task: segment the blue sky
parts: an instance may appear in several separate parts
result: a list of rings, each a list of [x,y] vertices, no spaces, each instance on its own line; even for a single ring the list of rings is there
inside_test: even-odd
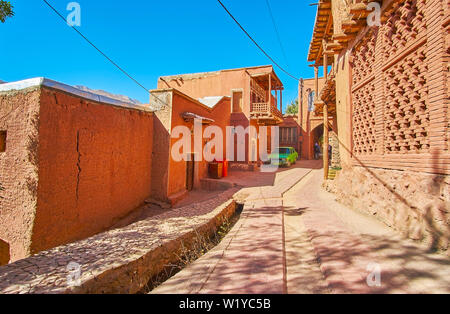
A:
[[[137,0],[77,0],[81,7],[81,31],[101,49],[145,86],[150,89],[156,88],[158,76],[271,64],[271,63],[250,41],[225,12],[216,0],[175,0],[169,1]],[[123,94],[143,102],[148,102],[148,94],[114,67],[49,9],[42,0],[12,0],[16,15],[0,26],[0,79],[9,82],[34,77],[42,76],[72,85],[84,85],[94,89],[101,89],[114,93]],[[314,76],[306,61],[317,6],[309,6],[315,0],[269,0],[275,17],[287,58],[285,58],[279,45],[265,0],[223,0],[224,4],[255,39],[273,58],[297,77],[309,78]],[[284,104],[296,98],[298,83],[277,69],[275,70],[285,85]],[[47,0],[65,15],[69,14],[66,7],[70,0]]]

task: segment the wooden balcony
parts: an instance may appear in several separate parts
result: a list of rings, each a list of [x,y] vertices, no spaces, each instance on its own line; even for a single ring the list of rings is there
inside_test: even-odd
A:
[[[257,119],[259,124],[269,125],[278,124],[283,121],[283,116],[281,112],[280,112],[275,104],[263,103],[253,103],[251,106],[251,111],[250,113],[251,119]]]

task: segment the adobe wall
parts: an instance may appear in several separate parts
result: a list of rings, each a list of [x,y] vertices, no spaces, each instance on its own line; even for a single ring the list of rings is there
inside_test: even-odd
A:
[[[198,75],[194,74],[189,77],[185,77],[182,79],[167,81],[158,80],[158,89],[174,88],[195,99],[211,96],[232,96],[232,89],[243,90],[243,112],[248,117],[250,113],[250,76],[243,68],[242,70],[230,71],[221,71],[202,74]]]
[[[163,201],[170,201],[170,199],[186,192],[186,186],[187,164],[184,160],[179,162],[172,159],[171,153],[173,145],[179,141],[179,138],[172,138],[172,133],[175,127],[180,126],[184,126],[193,131],[193,121],[186,122],[181,115],[186,112],[193,113],[199,116],[214,120],[211,126],[217,126],[221,128],[223,132],[223,146],[224,144],[223,158],[226,158],[226,127],[230,125],[231,106],[231,102],[229,98],[223,99],[212,109],[204,105],[179,91],[172,89],[152,90],[151,104],[158,106],[162,101],[166,104],[161,106],[161,110],[155,112],[156,117],[155,122],[155,147],[162,148],[154,153],[154,163],[153,178],[164,178],[158,183],[154,182],[153,187],[153,197]],[[203,161],[195,163],[195,175],[194,184],[196,188],[200,188],[200,180],[204,178],[208,177],[208,164],[202,157]],[[191,149],[194,153],[194,138],[192,133],[191,142]],[[205,144],[205,139],[202,142],[202,154]],[[204,124],[202,134],[208,125]]]
[[[152,91],[150,98],[150,105],[158,110],[155,111],[153,142],[154,147],[152,161],[152,198],[161,201],[168,201],[169,171],[170,150],[172,123],[172,92],[163,90],[159,91]]]
[[[358,167],[343,169],[334,181],[327,182],[327,189],[336,194],[338,201],[350,207],[369,215],[374,216],[407,237],[417,240],[424,240],[434,247],[444,250],[448,250],[450,235],[450,176],[437,175],[407,171]]]
[[[172,131],[176,126],[184,126],[193,131],[194,126],[193,122],[185,122],[181,115],[183,112],[190,112],[200,116],[207,117],[208,110],[205,108],[174,92],[173,97]],[[186,192],[187,165],[186,161],[177,162],[171,158],[171,154],[169,154],[169,178],[168,195],[171,196],[180,193]],[[200,162],[195,162],[195,178],[198,185],[199,179],[207,176],[207,164],[204,160]],[[173,145],[181,139],[175,138],[171,138],[170,153]],[[191,151],[194,152],[194,134],[191,135]],[[202,140],[202,152],[203,154],[204,140]],[[202,133],[204,132],[205,126],[203,126]]]
[[[185,122],[181,115],[183,112],[190,112],[215,121],[210,125],[220,127],[224,135],[223,140],[223,158],[226,159],[226,127],[230,125],[231,103],[229,99],[223,100],[212,109],[206,107],[195,101],[181,95],[175,92],[173,97],[172,131],[175,126],[185,126],[192,130],[194,124],[191,122]],[[169,165],[169,180],[168,195],[170,196],[182,192],[186,190],[186,169],[187,165],[185,161],[177,162],[170,158]],[[201,179],[208,177],[208,163],[203,157],[201,162],[196,162],[195,167],[196,174],[195,183],[196,187],[199,187]],[[170,148],[180,139],[172,138]],[[191,145],[194,152],[194,139],[192,135]],[[202,150],[205,146],[205,139],[202,142]],[[208,125],[202,126],[204,131]]]
[[[119,107],[87,100],[59,91],[43,87],[41,91],[40,99],[38,160],[39,180],[37,187],[37,208],[33,223],[30,253],[36,253],[63,244],[83,239],[103,231],[113,225],[116,221],[141,205],[151,194],[151,175],[153,140],[153,113]]]
[[[11,261],[30,255],[30,250],[33,224],[36,212],[38,177],[38,151],[39,104],[40,94],[39,88],[31,88],[22,91],[6,92],[0,93],[0,131],[7,131],[6,144],[6,152],[0,152],[0,239],[10,246]],[[4,245],[2,251],[7,250]],[[1,253],[4,257],[6,252]]]

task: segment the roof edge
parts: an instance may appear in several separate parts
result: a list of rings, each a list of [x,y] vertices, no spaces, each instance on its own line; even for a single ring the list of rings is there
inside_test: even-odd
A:
[[[151,111],[151,109],[143,105],[138,105],[131,103],[125,102],[105,96],[97,94],[90,92],[83,91],[72,86],[49,79],[42,77],[36,77],[38,78],[33,78],[19,81],[2,84],[0,86],[0,92],[18,91],[33,87],[45,87],[57,90],[68,93],[72,95],[82,97],[82,98],[106,104],[132,109],[136,109],[146,111]]]
[[[254,66],[248,67],[243,67],[231,69],[224,69],[213,71],[200,72],[190,73],[179,74],[162,76],[159,77],[158,80],[168,80],[183,77],[190,76],[194,76],[196,77],[204,75],[215,75],[219,74],[223,72],[229,72],[246,70],[251,69],[256,69],[261,68],[272,67],[273,69],[273,65],[269,64],[269,65]]]

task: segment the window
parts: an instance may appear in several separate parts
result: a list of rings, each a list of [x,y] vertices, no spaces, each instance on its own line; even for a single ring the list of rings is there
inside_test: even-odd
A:
[[[0,153],[6,151],[6,142],[7,132],[5,131],[0,131]]]
[[[289,144],[295,144],[297,141],[297,128],[287,128],[283,127],[281,128],[280,129],[280,140],[282,143]]]
[[[238,113],[242,112],[243,106],[243,92],[241,91],[233,91],[232,94],[232,105],[233,113]]]
[[[315,93],[316,92],[312,91],[308,94],[308,111],[311,112],[315,111],[315,107],[314,103]]]

